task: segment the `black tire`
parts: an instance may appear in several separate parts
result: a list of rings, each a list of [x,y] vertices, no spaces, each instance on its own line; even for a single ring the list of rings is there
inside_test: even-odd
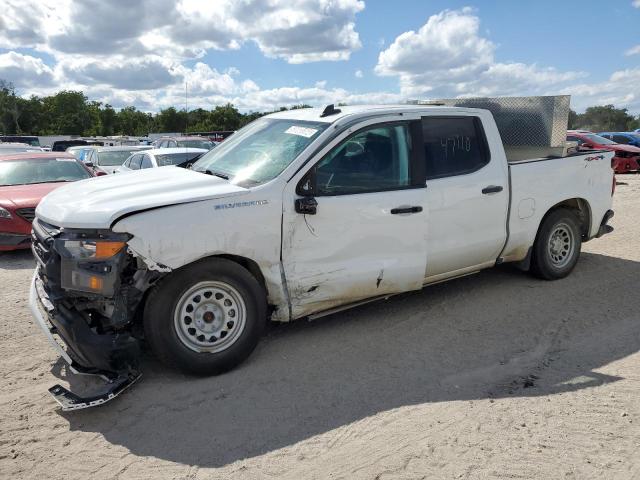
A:
[[[531,266],[531,273],[540,278],[547,280],[554,280],[563,278],[570,274],[579,259],[582,243],[580,222],[578,217],[572,210],[565,208],[559,208],[549,213],[542,221],[533,248]],[[552,236],[558,232],[562,233],[555,237],[561,245],[565,245],[569,249],[566,255],[562,256],[562,248],[554,250],[550,246]]]
[[[267,317],[266,308],[266,295],[264,290],[252,274],[239,264],[223,258],[215,258],[201,261],[174,271],[155,286],[148,296],[145,306],[143,321],[145,337],[154,355],[166,365],[177,368],[187,373],[199,375],[216,375],[229,370],[243,362],[254,350],[263,332]],[[174,315],[180,299],[192,288],[200,282],[223,282],[231,286],[241,295],[246,312],[244,327],[231,344],[225,349],[216,353],[197,351],[189,348],[179,337],[179,326],[174,325]]]

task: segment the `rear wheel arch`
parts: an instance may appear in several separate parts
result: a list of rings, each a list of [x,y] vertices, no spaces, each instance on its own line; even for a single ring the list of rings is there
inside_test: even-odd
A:
[[[539,232],[541,227],[548,216],[555,211],[562,208],[567,208],[574,211],[580,221],[581,232],[583,242],[589,239],[592,222],[592,214],[590,205],[588,201],[582,198],[577,197],[575,198],[567,199],[556,204],[549,208],[540,221],[538,228],[537,235]]]

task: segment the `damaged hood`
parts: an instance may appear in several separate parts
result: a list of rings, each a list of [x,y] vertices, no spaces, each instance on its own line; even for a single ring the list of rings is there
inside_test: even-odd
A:
[[[221,178],[176,167],[161,167],[120,174],[97,177],[64,186],[45,196],[38,206],[36,212],[37,217],[48,223],[61,227],[107,229],[119,217],[134,212],[164,206],[238,195],[248,191]]]

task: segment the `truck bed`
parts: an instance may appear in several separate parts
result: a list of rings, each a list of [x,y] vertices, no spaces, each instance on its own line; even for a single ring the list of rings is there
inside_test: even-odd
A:
[[[610,202],[614,173],[611,167],[612,152],[604,151],[592,151],[573,154],[564,157],[538,158],[508,162],[510,185],[510,204],[507,224],[508,239],[502,254],[503,261],[519,261],[526,257],[530,246],[534,243],[537,228],[546,212],[559,203],[571,198],[578,202],[583,202],[587,205],[590,216],[587,238],[591,238],[597,234],[602,219]]]

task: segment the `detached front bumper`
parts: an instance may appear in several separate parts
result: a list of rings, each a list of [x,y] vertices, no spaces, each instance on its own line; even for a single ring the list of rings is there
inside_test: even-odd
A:
[[[128,333],[99,334],[93,331],[82,317],[63,307],[55,307],[51,301],[36,270],[31,283],[29,303],[33,317],[53,347],[68,364],[71,371],[76,374],[98,375],[107,382],[107,389],[100,394],[84,398],[74,394],[60,385],[56,385],[49,390],[64,410],[74,410],[100,405],[114,398],[141,377],[137,369],[139,350],[138,342]]]

